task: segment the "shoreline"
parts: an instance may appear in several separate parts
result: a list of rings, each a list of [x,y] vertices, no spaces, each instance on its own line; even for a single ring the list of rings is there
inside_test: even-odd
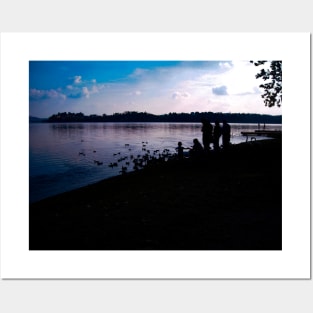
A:
[[[233,145],[229,151],[222,151],[218,154],[212,153],[209,158],[195,162],[189,159],[150,166],[142,170],[108,178],[93,184],[47,198],[30,204],[30,250],[280,250],[282,246],[281,225],[281,187],[282,181],[281,164],[281,140],[272,139]]]
[[[110,179],[114,177],[118,177],[122,175],[121,170],[110,176],[108,175],[103,175],[106,177],[99,177],[95,181],[94,179],[86,183],[78,183],[75,187],[69,188],[64,188],[65,184],[62,189],[57,187],[58,191],[50,191],[44,190],[43,195],[39,193],[39,195],[34,193],[30,190],[29,195],[29,199],[28,203],[33,204],[46,199],[60,195],[64,193],[69,192],[95,184],[96,184],[104,180]],[[235,141],[230,145],[235,146],[252,141],[252,139],[256,140],[255,137],[250,137],[245,136],[244,140],[237,142]],[[270,140],[274,138],[262,136],[257,135],[257,141]],[[126,170],[127,174],[134,172],[137,170],[131,168]],[[116,162],[116,158],[111,160],[113,161],[103,166],[111,166],[112,162]],[[173,158],[175,153],[170,151],[169,156]],[[184,151],[185,157],[189,157],[189,153]],[[37,188],[32,187],[34,191]],[[71,184],[67,184],[68,187]],[[40,186],[36,186],[40,188]]]

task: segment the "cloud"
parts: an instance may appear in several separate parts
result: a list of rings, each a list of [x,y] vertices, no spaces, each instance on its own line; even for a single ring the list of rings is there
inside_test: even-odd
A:
[[[137,68],[128,76],[131,78],[139,78],[143,76],[149,72],[149,71],[150,70],[141,68]]]
[[[132,91],[127,94],[130,96],[139,96],[143,93],[139,90],[135,90],[137,91]]]
[[[213,88],[212,89],[213,94],[221,96],[219,95],[228,95],[227,88],[227,86],[222,86]]]
[[[94,85],[94,86],[91,87],[90,93],[92,94],[99,93],[99,91],[98,87]]]
[[[74,84],[80,84],[82,81],[82,76],[74,76]]]
[[[219,62],[219,67],[224,70],[228,70],[232,68],[234,66],[229,62]]]
[[[53,86],[47,85],[46,90],[30,89],[29,94],[31,100],[40,100],[44,102],[51,102],[54,106],[49,106],[52,115],[57,104],[61,108],[66,105],[67,110],[71,109],[81,111],[87,114],[87,108],[91,114],[107,114],[129,110],[147,111],[158,114],[165,113],[170,110],[179,112],[206,111],[226,112],[230,111],[249,112],[256,110],[251,103],[257,104],[263,109],[263,102],[260,94],[262,90],[258,88],[259,83],[255,78],[256,71],[254,66],[246,62],[224,61],[211,62],[185,62],[174,66],[156,65],[148,63],[136,64],[131,68],[122,68],[120,76],[118,72],[114,72],[113,76],[107,76],[111,73],[99,73],[100,76],[95,76],[93,72],[88,72],[75,68],[75,72],[65,73],[60,76],[59,85],[53,78]],[[43,105],[39,107],[40,101],[33,101],[30,106],[42,109]],[[60,87],[56,89],[55,84]],[[87,107],[83,105],[88,103]]]
[[[75,86],[70,86],[72,85],[68,86],[67,85],[67,90],[65,91],[69,99],[70,98],[74,99],[78,98],[81,98],[83,95],[82,88]]]
[[[91,95],[92,95],[99,92],[97,86],[93,86],[90,88],[89,88],[86,86],[85,86],[81,88],[74,87],[69,89],[72,91],[67,96],[70,98],[76,99],[79,98],[84,98],[82,97],[89,99]]]
[[[32,100],[36,100],[43,99],[45,96],[45,94],[43,90],[34,89],[30,89],[29,94],[29,98]]]
[[[52,89],[48,90],[30,89],[29,94],[29,99],[32,100],[54,99],[60,99],[64,100],[66,99],[66,95],[59,90],[60,89],[56,90]]]
[[[172,98],[175,99],[179,98],[180,94],[179,92],[175,92],[172,94]]]
[[[62,88],[58,88],[59,93],[61,93],[66,97],[73,99],[83,98],[90,98],[90,95],[94,94],[99,93],[101,89],[105,88],[105,84],[97,84],[95,79],[90,80],[90,81],[82,79],[82,76],[73,76],[75,77],[70,79],[73,80],[73,84],[69,84]],[[34,91],[34,97],[39,97]],[[40,91],[44,93],[46,92],[44,91]]]
[[[82,96],[86,96],[84,97],[89,98],[90,96],[90,95],[89,91],[87,87],[83,87],[82,90]]]
[[[187,92],[183,92],[175,91],[172,95],[172,97],[175,101],[176,99],[189,98],[191,95]]]

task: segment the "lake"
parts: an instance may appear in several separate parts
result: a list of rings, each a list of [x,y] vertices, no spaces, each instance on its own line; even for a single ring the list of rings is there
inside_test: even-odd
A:
[[[34,202],[50,196],[91,184],[111,176],[121,175],[122,170],[129,172],[134,170],[134,160],[147,156],[158,157],[163,154],[174,154],[178,141],[182,141],[184,147],[190,147],[194,138],[202,139],[201,123],[29,123],[29,201]],[[231,124],[231,143],[236,144],[246,141],[246,137],[241,135],[241,131],[252,131],[258,128],[258,124]],[[282,130],[280,124],[267,124],[266,129]],[[257,137],[257,140],[265,138]]]

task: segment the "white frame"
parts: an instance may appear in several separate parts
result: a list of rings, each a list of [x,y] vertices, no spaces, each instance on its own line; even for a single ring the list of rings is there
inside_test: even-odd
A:
[[[310,74],[310,33],[304,33],[1,33],[1,274],[2,278],[34,278],[97,279],[102,278],[181,279],[310,279],[310,170]],[[282,251],[71,251],[28,251],[28,60],[66,60],[145,59],[201,60],[266,59],[283,61],[283,245]]]

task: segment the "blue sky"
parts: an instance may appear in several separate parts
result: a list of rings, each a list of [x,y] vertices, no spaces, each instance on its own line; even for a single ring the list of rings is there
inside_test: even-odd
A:
[[[155,114],[162,114],[172,112],[210,112],[239,113],[282,114],[281,108],[269,108],[265,106],[261,97],[262,89],[258,87],[263,81],[254,77],[260,69],[247,61],[29,61],[29,115],[40,117],[47,117],[59,112],[81,112],[86,115],[95,114],[101,115],[127,111],[144,111]]]

